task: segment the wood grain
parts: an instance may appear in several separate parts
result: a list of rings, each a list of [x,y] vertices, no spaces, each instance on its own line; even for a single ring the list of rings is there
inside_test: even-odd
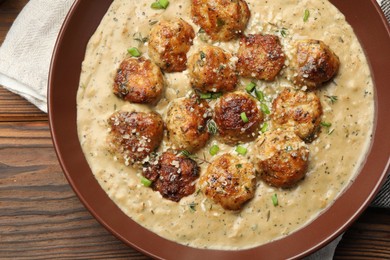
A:
[[[0,87],[0,259],[150,259],[133,249],[126,246],[107,231],[93,218],[80,202],[68,184],[58,163],[52,143],[50,135],[47,115],[40,111],[22,98]],[[362,215],[345,233],[335,253],[335,259],[390,259],[390,210],[369,208]],[[7,0],[0,4],[0,45],[4,40],[5,36],[15,18],[28,0]]]

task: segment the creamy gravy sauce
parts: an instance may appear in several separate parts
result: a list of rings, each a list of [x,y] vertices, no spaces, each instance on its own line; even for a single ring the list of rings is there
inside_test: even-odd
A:
[[[191,90],[187,73],[165,73],[167,85],[164,97],[156,107],[130,104],[119,99],[112,92],[113,78],[120,63],[127,55],[128,47],[137,47],[147,57],[147,43],[141,43],[134,38],[147,37],[153,21],[179,16],[192,25],[196,33],[200,27],[193,24],[190,17],[190,1],[171,1],[167,11],[158,11],[150,8],[150,1],[142,0],[133,1],[115,0],[89,42],[82,68],[79,90],[77,96],[78,132],[83,151],[94,175],[109,196],[129,217],[162,237],[193,247],[220,249],[240,249],[254,247],[285,236],[307,224],[331,204],[352,181],[363,161],[369,147],[374,115],[373,85],[366,59],[357,38],[341,13],[327,1],[295,0],[247,0],[251,13],[251,18],[245,33],[272,33],[280,37],[286,54],[290,58],[292,40],[308,38],[323,40],[339,56],[341,64],[339,73],[333,81],[316,91],[321,100],[324,111],[322,121],[332,123],[330,128],[323,127],[320,136],[310,145],[310,165],[306,178],[293,189],[277,189],[258,181],[255,197],[238,212],[226,211],[206,198],[202,193],[194,194],[176,203],[162,198],[159,193],[140,184],[140,170],[130,168],[117,161],[108,153],[105,140],[108,133],[107,119],[114,111],[130,109],[145,110],[155,109],[164,116],[170,100],[187,95]],[[292,85],[285,79],[291,76],[288,69],[284,69],[275,82],[267,83],[258,80],[257,84],[271,100],[282,87]],[[228,152],[234,153],[235,148],[219,143],[213,137],[206,147],[196,154],[200,157],[212,161],[208,152],[210,147],[217,142],[221,150],[218,155]],[[232,52],[237,52],[238,41],[227,43],[213,43]],[[188,56],[204,43],[198,34]],[[270,197],[276,193],[280,204],[275,207]],[[311,12],[307,22],[302,21],[306,9]],[[243,89],[249,79],[241,79],[239,89]],[[338,100],[332,104],[327,96],[337,96]],[[252,150],[251,144],[246,144],[249,158]],[[159,150],[166,149],[167,143],[165,139]],[[207,164],[201,164],[203,173]],[[281,35],[283,29],[285,37]]]

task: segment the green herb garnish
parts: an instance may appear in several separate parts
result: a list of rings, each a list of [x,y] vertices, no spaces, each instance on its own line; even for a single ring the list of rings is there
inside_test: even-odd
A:
[[[152,183],[152,181],[148,179],[147,178],[142,176],[141,179],[141,183],[146,187],[150,187]]]
[[[245,112],[242,112],[240,115],[243,122],[245,123],[249,122],[249,120]]]
[[[247,148],[244,147],[240,145],[238,146],[237,146],[235,151],[239,154],[244,155],[246,155],[247,151]]]
[[[267,131],[269,126],[267,122],[266,122],[262,125],[261,130],[261,132],[264,133]]]
[[[167,8],[169,4],[169,0],[159,0],[151,4],[151,8],[154,9],[165,9]]]
[[[325,97],[327,97],[330,101],[333,105],[338,99],[338,97],[336,96],[331,96],[325,95]]]
[[[310,15],[310,13],[308,9],[307,8],[304,12],[304,14],[303,21],[306,22],[307,22]]]
[[[329,122],[321,122],[320,124],[325,127],[330,127],[333,125]]]
[[[261,109],[264,113],[268,115],[269,113],[270,115],[270,111],[267,105],[263,103],[262,102],[260,106],[261,108]]]
[[[220,149],[218,145],[213,145],[210,149],[209,151],[210,155],[214,156],[215,155],[219,152]]]
[[[141,53],[137,48],[133,47],[129,49],[128,48],[128,52],[131,56],[135,57],[137,57],[141,56]]]
[[[278,198],[276,193],[274,194],[273,194],[271,198],[274,206],[278,206]]]
[[[208,132],[214,135],[215,134],[217,133],[218,129],[216,124],[215,121],[211,120],[209,120],[207,124]]]
[[[256,86],[257,85],[253,82],[251,82],[245,87],[247,88],[245,88],[248,93],[252,92],[253,90]]]

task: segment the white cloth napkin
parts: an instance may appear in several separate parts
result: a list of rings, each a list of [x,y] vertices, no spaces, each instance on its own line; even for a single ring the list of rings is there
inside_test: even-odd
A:
[[[74,1],[75,0],[30,0],[18,17],[13,25],[0,49],[0,84],[11,91],[22,96],[35,105],[44,112],[47,112],[47,90],[49,67],[54,46],[57,36],[65,17]],[[332,259],[337,245],[341,239],[341,235],[327,246],[306,258],[306,260],[327,259]],[[384,8],[385,12],[389,11],[390,0],[376,0]]]
[[[22,96],[35,105],[44,112],[47,112],[47,94],[48,76],[51,58],[54,46],[57,36],[65,17],[69,10],[74,0],[31,0],[20,13],[9,32],[3,44],[0,49],[0,84],[11,91]]]

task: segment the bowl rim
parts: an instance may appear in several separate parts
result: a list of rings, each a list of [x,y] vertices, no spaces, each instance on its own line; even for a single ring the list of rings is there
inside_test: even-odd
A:
[[[96,3],[85,0],[75,0],[63,24],[56,42],[50,67],[48,93],[48,108],[50,129],[55,150],[61,166],[68,181],[82,203],[103,226],[126,244],[149,256],[160,259],[182,258],[189,259],[197,259],[203,257],[212,257],[216,259],[235,259],[243,257],[248,259],[264,255],[268,258],[300,258],[320,249],[342,233],[360,215],[373,199],[386,178],[386,173],[390,163],[389,154],[390,140],[386,135],[390,130],[390,125],[385,122],[386,111],[390,109],[390,103],[386,103],[386,97],[390,97],[390,88],[386,89],[387,69],[390,65],[390,46],[390,29],[386,19],[376,1],[357,0],[354,4],[354,12],[347,9],[352,5],[342,0],[329,1],[344,13],[348,22],[352,25],[367,56],[375,87],[375,112],[373,136],[365,162],[353,184],[344,191],[333,204],[312,222],[288,236],[254,248],[232,251],[191,248],[165,239],[142,227],[128,217],[116,206],[102,189],[94,177],[82,153],[77,134],[75,95],[73,102],[66,86],[70,85],[70,92],[77,91],[81,65],[87,41],[96,28],[112,0],[102,0]],[[370,17],[369,23],[360,17]],[[381,47],[381,55],[374,54]]]

